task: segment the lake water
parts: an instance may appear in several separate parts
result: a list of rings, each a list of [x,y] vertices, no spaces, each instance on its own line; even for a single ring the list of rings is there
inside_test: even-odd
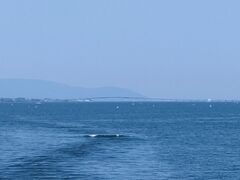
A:
[[[235,180],[240,179],[240,104],[234,103],[178,103],[174,102],[158,103],[141,103],[123,102],[121,103],[56,103],[34,104],[29,103],[9,104],[0,103],[0,179],[94,179],[117,179],[121,180],[128,179],[145,179],[149,180],[174,179],[192,180],[197,179],[231,179]]]

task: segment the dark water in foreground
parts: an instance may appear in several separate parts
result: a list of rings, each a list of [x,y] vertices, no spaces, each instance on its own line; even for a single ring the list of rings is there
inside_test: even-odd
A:
[[[50,103],[41,105],[31,104],[0,104],[0,179],[121,179],[158,179],[181,179],[185,180],[196,179],[240,179],[240,104],[232,103],[213,103],[211,108],[208,103],[77,103]]]

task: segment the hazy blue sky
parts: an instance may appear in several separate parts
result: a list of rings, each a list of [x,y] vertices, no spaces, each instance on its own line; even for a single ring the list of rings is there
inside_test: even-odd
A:
[[[110,86],[116,86],[132,89],[148,96],[166,98],[240,98],[240,9],[240,0],[0,0],[0,78],[29,78],[58,81],[72,85],[89,87]]]

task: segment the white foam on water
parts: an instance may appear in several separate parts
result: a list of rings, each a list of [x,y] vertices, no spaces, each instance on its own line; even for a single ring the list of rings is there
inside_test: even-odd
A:
[[[124,135],[118,134],[91,134],[87,135],[83,135],[86,137],[95,138],[111,138],[124,137]]]
[[[88,136],[93,138],[97,136],[96,134],[91,134],[93,135],[90,135]]]

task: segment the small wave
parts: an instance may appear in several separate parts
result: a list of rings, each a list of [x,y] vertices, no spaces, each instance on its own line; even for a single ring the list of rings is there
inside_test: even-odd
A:
[[[113,138],[126,137],[125,135],[117,134],[91,134],[87,135],[84,135],[84,137],[95,138]]]

